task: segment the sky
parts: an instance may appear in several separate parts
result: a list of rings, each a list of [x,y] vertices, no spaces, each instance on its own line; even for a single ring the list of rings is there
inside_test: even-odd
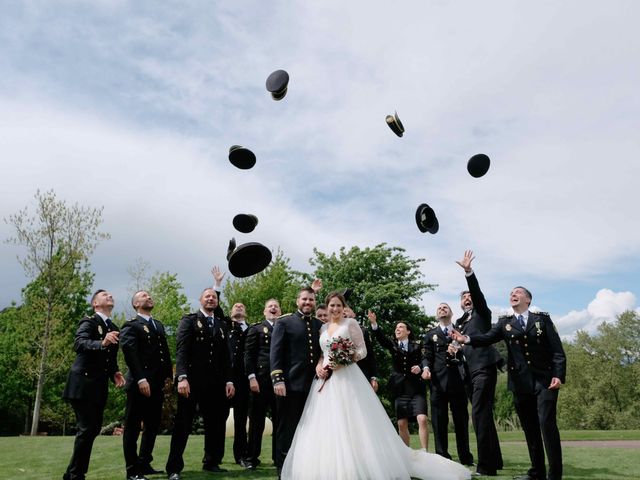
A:
[[[637,179],[640,175],[640,37],[637,33],[638,1],[485,1],[236,1],[61,1],[3,1],[0,6],[0,219],[27,207],[33,208],[35,191],[53,189],[61,200],[103,209],[103,228],[112,238],[100,244],[90,259],[96,286],[112,290],[120,308],[126,305],[131,280],[128,269],[142,258],[152,270],[176,273],[194,307],[201,288],[211,283],[211,266],[226,268],[226,247],[231,236],[241,243],[255,241],[285,253],[294,268],[310,272],[314,246],[325,253],[383,243],[404,248],[411,258],[423,258],[424,280],[438,286],[420,301],[431,315],[440,301],[449,302],[458,314],[458,293],[466,286],[462,269],[455,263],[468,248],[475,252],[474,268],[494,315],[508,312],[508,291],[520,284],[532,290],[534,307],[550,313],[562,335],[569,338],[579,329],[590,331],[628,309],[639,311],[640,233],[637,210]],[[20,298],[20,290],[28,281],[16,258],[21,248],[1,243],[0,307]],[[289,92],[281,102],[273,101],[264,86],[268,74],[280,68],[290,72]],[[414,222],[415,209],[427,202],[439,216],[438,234],[421,233]],[[230,145],[244,145],[257,155],[256,167],[239,171],[227,161]],[[469,157],[483,152],[492,159],[487,175],[474,179],[465,170]],[[237,213],[255,213],[260,223],[250,235],[237,233],[230,222]],[[400,139],[386,126],[385,116],[397,111],[407,131]],[[14,235],[10,225],[0,221],[0,240]]]

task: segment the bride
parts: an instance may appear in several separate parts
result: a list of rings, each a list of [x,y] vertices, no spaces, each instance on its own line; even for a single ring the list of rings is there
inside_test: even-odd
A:
[[[426,480],[469,479],[471,472],[461,465],[438,455],[407,447],[398,436],[383,407],[367,380],[355,362],[367,356],[363,335],[357,322],[351,318],[343,318],[343,311],[346,304],[344,297],[339,292],[331,292],[326,300],[330,320],[321,327],[320,342],[323,354],[316,369],[318,376],[313,383],[292,443],[283,466],[281,478],[289,480],[383,480],[416,478]],[[350,361],[346,362],[329,350],[337,345],[345,345],[345,339],[354,342]]]

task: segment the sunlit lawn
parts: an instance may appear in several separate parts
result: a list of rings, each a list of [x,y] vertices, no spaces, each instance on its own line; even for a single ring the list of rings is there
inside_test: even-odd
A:
[[[73,437],[1,437],[0,442],[0,479],[11,480],[41,479],[46,480],[61,478],[72,452]],[[564,479],[572,480],[640,479],[640,449],[612,448],[597,448],[586,446],[568,446],[563,449],[565,474]],[[182,476],[187,480],[222,479],[244,478],[251,479],[275,478],[275,468],[271,466],[270,440],[265,437],[262,459],[263,463],[256,471],[247,471],[232,463],[233,455],[231,451],[232,439],[227,439],[225,461],[222,466],[230,471],[225,474],[204,473],[201,469],[203,437],[194,435],[190,437],[185,456],[185,469]],[[96,440],[87,480],[123,480],[125,476],[121,437],[100,436]],[[505,464],[505,468],[498,477],[490,477],[499,480],[511,479],[515,475],[525,473],[529,465],[527,449],[521,432],[501,432],[500,437]],[[568,431],[560,433],[563,440],[640,440],[640,431]],[[156,443],[154,467],[162,470],[167,457],[170,437],[161,435]],[[455,439],[450,436],[450,452],[455,456]],[[412,437],[412,446],[419,446],[417,437]],[[471,433],[472,447],[475,455],[475,439]],[[430,451],[433,451],[433,438],[430,438]],[[164,475],[149,478],[165,479]]]

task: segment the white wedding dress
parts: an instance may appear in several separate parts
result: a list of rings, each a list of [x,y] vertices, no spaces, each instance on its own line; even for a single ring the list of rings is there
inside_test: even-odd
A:
[[[357,365],[353,364],[336,368],[319,392],[323,380],[315,379],[282,469],[282,480],[387,480],[416,478],[426,480],[457,480],[470,478],[470,471],[461,465],[438,455],[407,447],[401,440],[374,391]],[[361,329],[354,319],[347,318],[342,321],[331,337],[351,338],[357,348],[356,361],[367,356]],[[325,363],[328,362],[328,345],[330,338],[325,323],[320,332],[320,341]]]

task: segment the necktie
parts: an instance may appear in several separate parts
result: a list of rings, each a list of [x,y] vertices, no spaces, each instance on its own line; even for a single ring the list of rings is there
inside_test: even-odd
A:
[[[156,325],[152,317],[149,317],[148,323],[149,323],[154,331],[157,331]]]
[[[525,326],[524,319],[523,315],[519,314],[517,317],[518,320],[521,328],[523,329],[521,330],[525,330]]]
[[[104,321],[108,331],[112,330],[113,328],[113,324],[110,318],[108,318]]]
[[[213,327],[214,325],[214,321],[213,317],[209,317],[211,316],[207,317],[207,323],[209,327]]]
[[[445,326],[444,331],[445,336],[447,336],[448,338],[449,332],[448,327],[446,327]]]

